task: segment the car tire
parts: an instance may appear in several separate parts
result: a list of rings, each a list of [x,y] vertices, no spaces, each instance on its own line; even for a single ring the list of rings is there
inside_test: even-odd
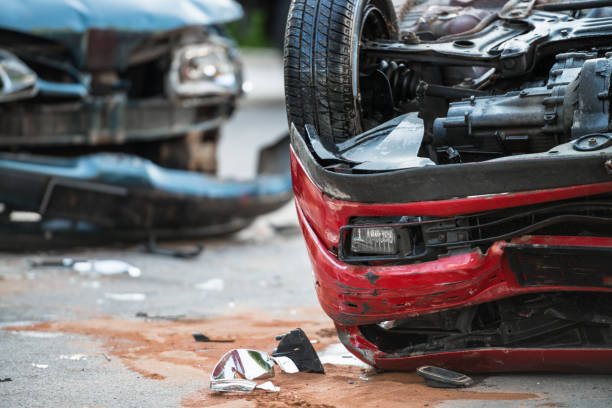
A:
[[[365,20],[370,18],[373,7],[376,20],[383,18],[390,40],[398,37],[397,20],[392,0],[292,0],[285,37],[284,57],[285,61],[285,90],[288,121],[302,131],[307,123],[313,125],[317,131],[322,142],[329,147],[342,142],[364,131],[368,126],[363,126],[360,105],[359,77],[358,73],[359,47]]]

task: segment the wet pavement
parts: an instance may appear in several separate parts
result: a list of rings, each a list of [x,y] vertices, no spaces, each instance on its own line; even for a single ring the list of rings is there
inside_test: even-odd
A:
[[[338,343],[330,320],[320,310],[314,292],[310,265],[297,223],[292,203],[278,212],[258,219],[250,228],[238,234],[205,242],[205,251],[194,260],[182,260],[144,253],[144,245],[120,249],[110,248],[49,253],[0,254],[0,381],[10,377],[11,381],[0,382],[0,407],[231,407],[452,407],[609,407],[612,400],[612,376],[539,374],[479,376],[475,387],[463,391],[429,389],[414,373],[385,373],[373,375],[352,360]],[[327,374],[284,374],[278,370],[272,381],[282,389],[278,394],[259,390],[247,395],[220,395],[208,391],[209,373],[219,357],[230,348],[245,347],[271,352],[276,345],[275,336],[297,327],[303,328],[321,353]],[[258,95],[257,90],[225,130],[221,151],[221,175],[245,178],[254,173],[256,148],[277,138],[286,128],[278,55],[256,55],[254,85],[268,84]],[[121,259],[142,269],[140,277],[91,275],[60,268],[31,269],[28,260],[65,257],[84,259]],[[234,340],[234,343],[196,343],[190,334],[197,331],[215,339]]]

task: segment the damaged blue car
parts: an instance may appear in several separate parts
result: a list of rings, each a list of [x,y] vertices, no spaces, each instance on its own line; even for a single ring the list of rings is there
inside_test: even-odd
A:
[[[201,236],[235,231],[247,225],[257,216],[280,207],[291,198],[286,140],[260,151],[260,177],[246,182],[224,181],[214,178],[217,168],[217,147],[222,126],[232,114],[243,91],[242,67],[235,45],[225,32],[224,24],[242,18],[242,7],[231,0],[6,0],[0,18],[0,188],[0,202],[5,206],[0,218],[0,233],[10,232],[15,246],[38,237],[45,241],[59,242],[64,237],[103,237],[115,239],[141,239],[154,235],[160,237]],[[25,211],[38,214],[37,222],[17,223],[10,214]]]

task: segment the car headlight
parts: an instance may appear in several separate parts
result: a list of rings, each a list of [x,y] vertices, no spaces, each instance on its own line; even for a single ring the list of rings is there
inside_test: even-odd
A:
[[[366,227],[364,228],[356,228],[352,229],[350,248],[352,253],[357,254],[390,255],[396,254],[398,250],[397,245],[397,238],[395,230],[389,227],[370,228]]]
[[[179,97],[196,97],[214,94],[229,95],[236,95],[240,93],[242,88],[241,67],[232,47],[221,42],[211,42],[202,44],[184,46],[175,52],[169,75],[169,92]]]
[[[35,96],[38,90],[37,83],[37,75],[23,62],[10,52],[0,50],[0,102],[6,102]]]

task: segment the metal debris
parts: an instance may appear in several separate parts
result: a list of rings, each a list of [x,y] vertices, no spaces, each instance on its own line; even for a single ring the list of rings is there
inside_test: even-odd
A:
[[[250,392],[254,390],[257,384],[252,381],[241,379],[226,379],[212,380],[211,378],[210,385],[210,389],[214,391],[221,392],[239,392],[246,393]]]
[[[135,278],[140,277],[142,273],[140,269],[124,261],[111,259],[107,260],[77,260],[70,258],[64,258],[62,259],[40,260],[34,260],[30,261],[30,268],[51,267],[59,267],[71,269],[83,275],[116,275],[127,274],[131,277]]]
[[[135,316],[141,318],[152,320],[176,321],[178,321],[186,317],[187,316],[183,314],[177,315],[149,315],[148,313],[144,312],[137,312]]]
[[[417,369],[417,374],[425,379],[426,386],[427,385],[434,388],[463,388],[471,386],[473,384],[473,380],[469,377],[463,374],[442,368],[433,366],[424,366]]]
[[[271,381],[268,381],[266,382],[256,386],[257,389],[261,389],[270,392],[278,392],[280,391],[280,387],[275,386]]]
[[[233,349],[226,353],[219,361],[215,367],[211,376],[211,385],[218,380],[231,380],[240,377],[247,380],[254,380],[270,378],[274,376],[274,363],[267,353],[260,351],[245,349]]]
[[[325,372],[320,360],[310,341],[302,329],[298,328],[285,335],[280,338],[280,342],[277,349],[272,353],[273,357],[286,357],[293,361],[298,369],[302,372],[320,373],[324,374]]]
[[[193,339],[197,342],[201,342],[222,343],[232,343],[236,341],[233,339],[211,339],[207,336],[201,333],[192,333]]]

